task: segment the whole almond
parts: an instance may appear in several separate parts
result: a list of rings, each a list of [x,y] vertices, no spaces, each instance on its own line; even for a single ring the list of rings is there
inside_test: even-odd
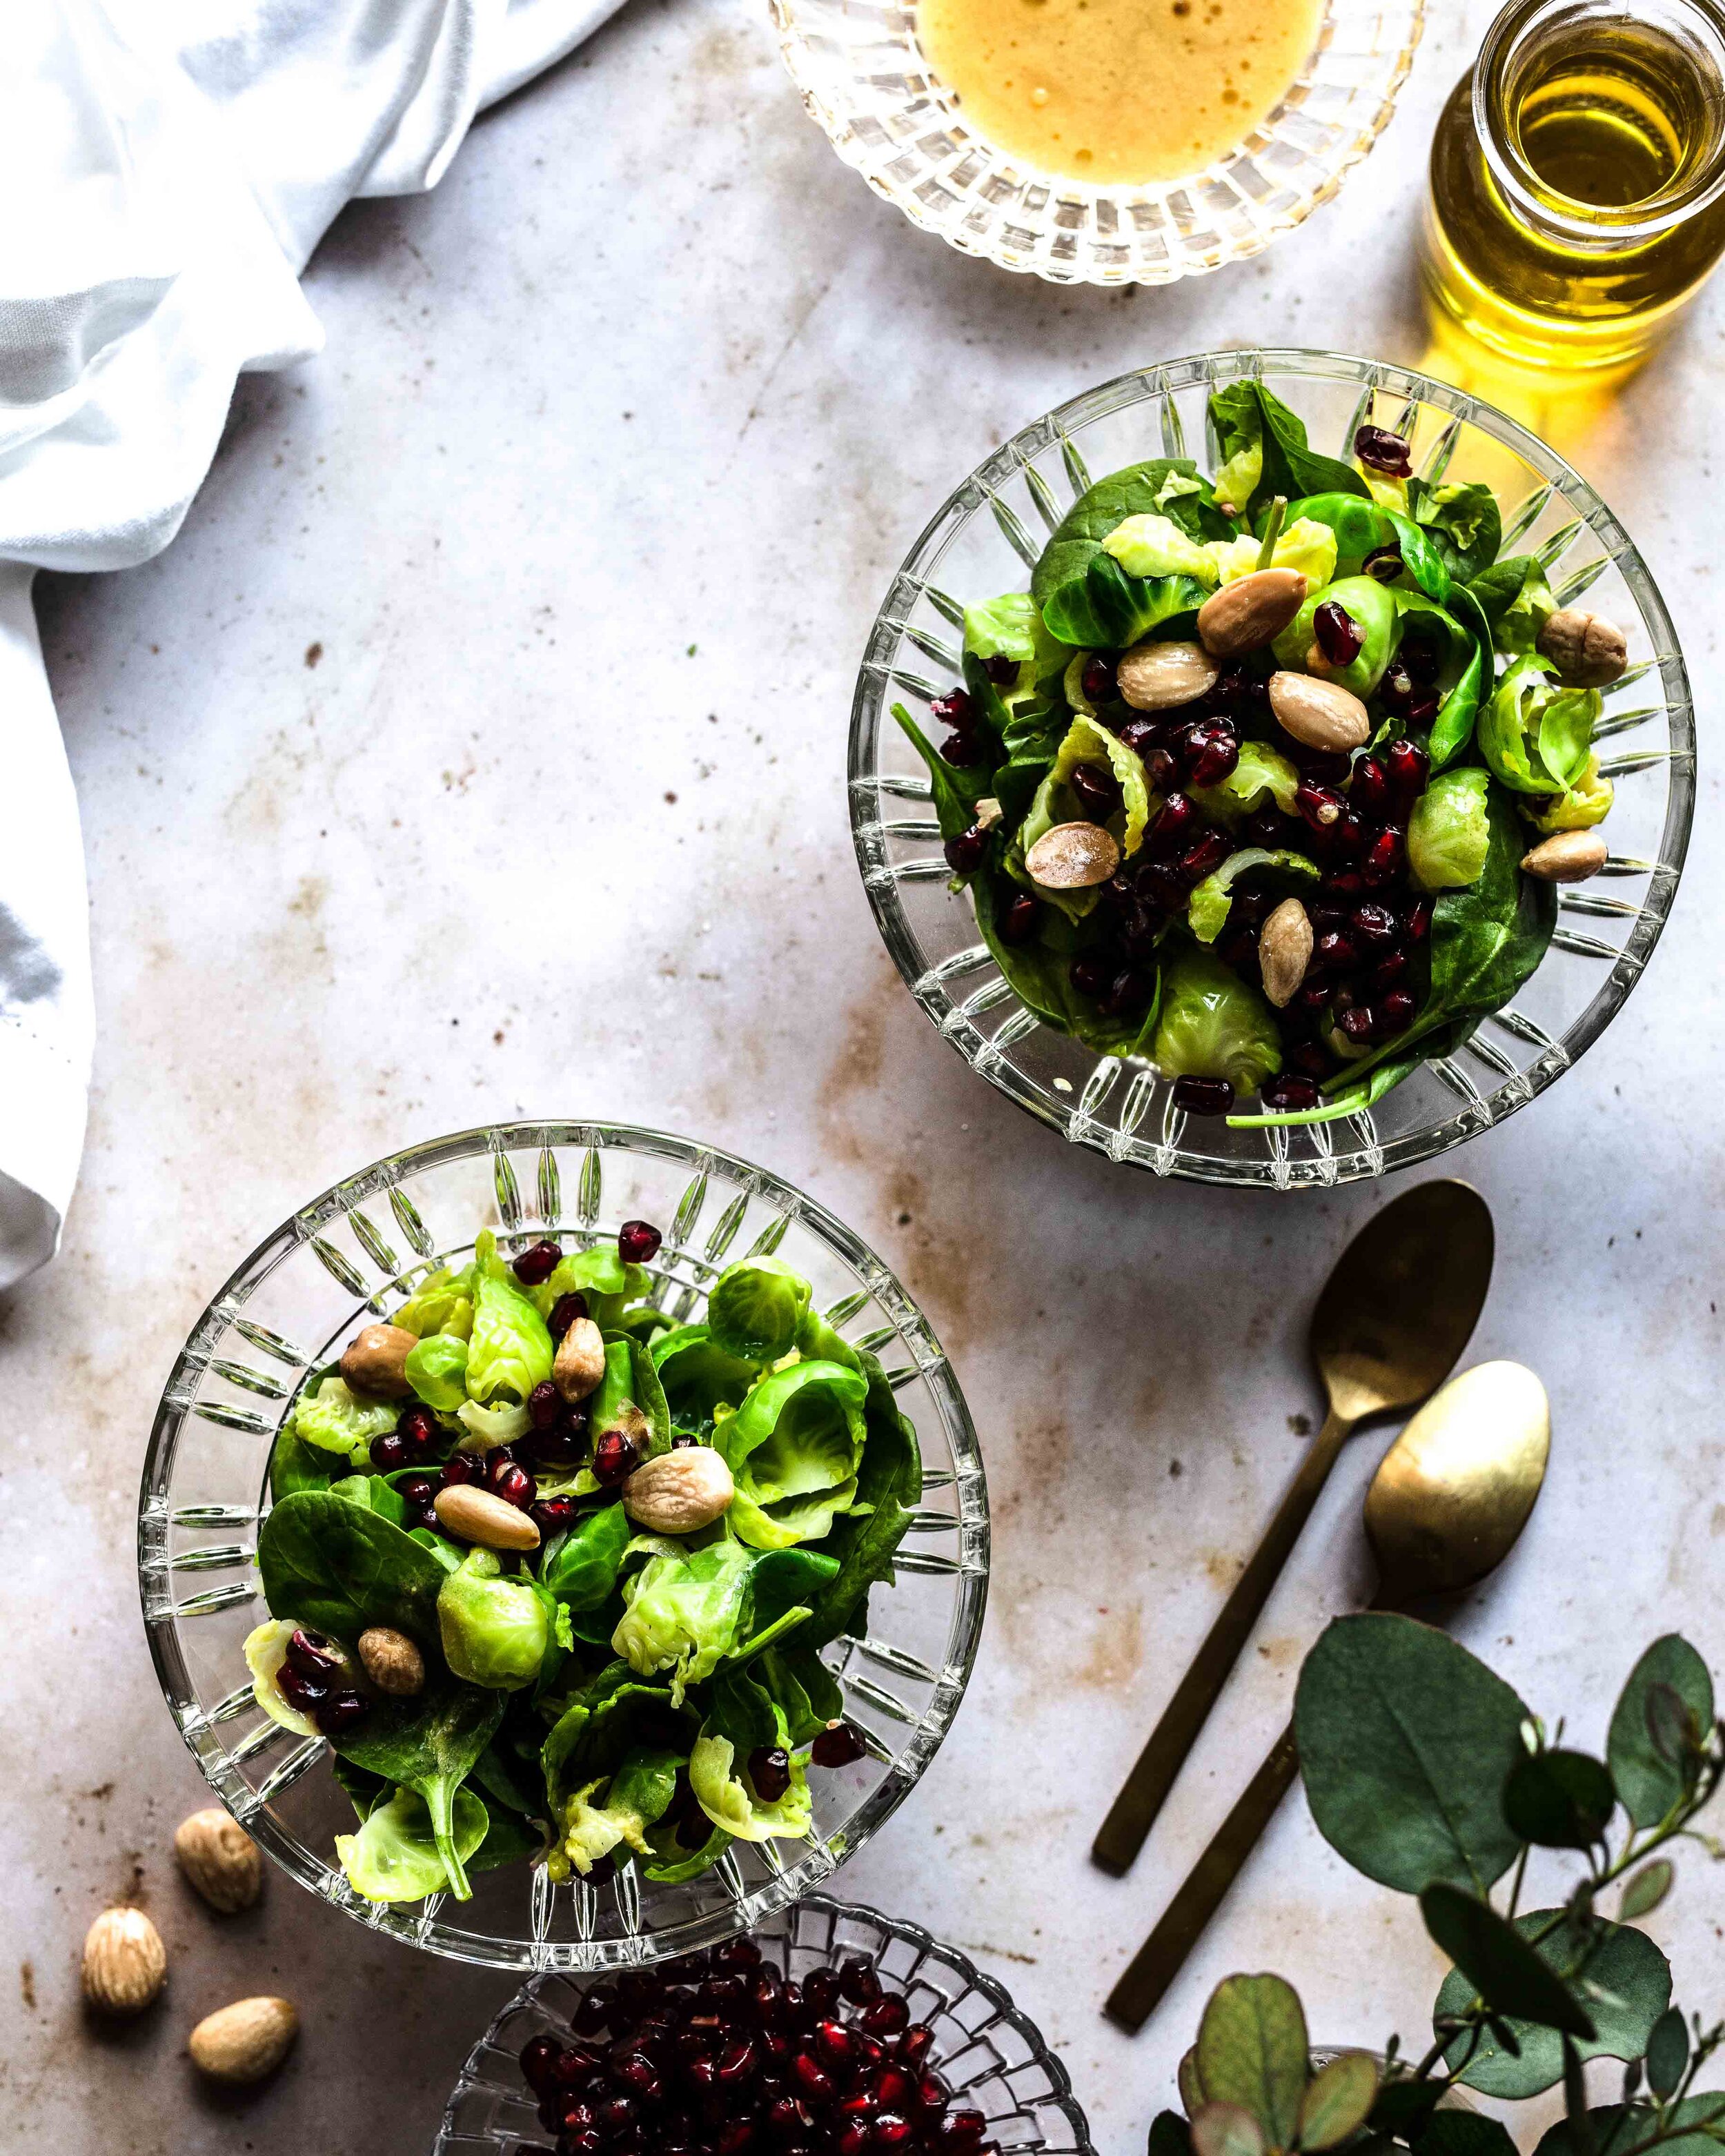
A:
[[[622,1502],[629,1517],[654,1532],[675,1535],[685,1534],[711,1524],[731,1506],[734,1495],[734,1481],[726,1463],[713,1447],[698,1445],[677,1448],[649,1460],[628,1477],[622,1486]]]
[[[211,1806],[187,1817],[175,1832],[176,1856],[188,1882],[210,1907],[223,1914],[234,1914],[255,1905],[262,1891],[263,1871],[260,1851],[243,1828],[223,1809]]]
[[[539,1546],[541,1531],[527,1514],[495,1494],[471,1485],[458,1484],[440,1489],[433,1503],[439,1522],[456,1538],[495,1550],[526,1550]]]
[[[380,1398],[406,1398],[413,1392],[405,1373],[406,1358],[418,1343],[417,1336],[396,1325],[380,1323],[364,1327],[347,1348],[340,1359],[340,1374],[352,1389]]]
[[[1206,694],[1214,686],[1220,670],[1209,652],[1198,641],[1143,641],[1126,652],[1117,664],[1117,683],[1120,696],[1136,710],[1156,711],[1177,707]]]
[[[1563,608],[1548,617],[1538,635],[1537,646],[1541,654],[1553,661],[1566,685],[1601,688],[1619,679],[1627,668],[1627,646],[1624,633],[1614,622],[1584,609]]]
[[[1104,883],[1118,868],[1120,854],[1117,842],[1104,827],[1082,820],[1055,825],[1026,850],[1025,867],[1034,880],[1046,888],[1061,890],[1086,888]]]
[[[415,1642],[406,1635],[388,1626],[371,1626],[362,1632],[357,1642],[357,1655],[367,1676],[379,1691],[393,1697],[416,1697],[424,1687],[426,1671],[423,1654]]]
[[[102,1912],[90,1926],[84,1944],[80,1973],[84,1998],[98,2012],[116,2017],[131,2017],[141,2013],[157,1998],[166,1980],[167,1960],[164,1945],[154,1923],[141,1909],[116,1906]]]
[[[209,2078],[230,2086],[248,2086],[262,2081],[279,2067],[296,2039],[299,2017],[290,2000],[277,1996],[259,1996],[239,2000],[205,2017],[190,2033],[187,2047],[194,2066]]]
[[[1308,748],[1330,753],[1343,752],[1363,745],[1371,733],[1371,723],[1364,704],[1356,695],[1337,684],[1285,670],[1271,674],[1268,696],[1276,721],[1291,737]]]
[[[1577,830],[1557,834],[1543,840],[1521,858],[1521,869],[1538,880],[1553,883],[1570,883],[1585,880],[1598,873],[1609,857],[1605,839],[1595,830]]]
[[[1277,1009],[1286,1008],[1303,982],[1314,947],[1314,931],[1300,899],[1290,897],[1281,902],[1264,921],[1260,935],[1259,952],[1264,993],[1268,1001]]]
[[[552,1379],[564,1399],[572,1403],[588,1397],[601,1383],[605,1373],[605,1345],[599,1327],[588,1317],[575,1318],[558,1344],[552,1368]]]
[[[1270,644],[1294,619],[1306,598],[1309,582],[1302,572],[1284,567],[1255,571],[1223,587],[1206,601],[1196,617],[1199,635],[1206,650],[1217,658],[1228,659],[1258,649]]]

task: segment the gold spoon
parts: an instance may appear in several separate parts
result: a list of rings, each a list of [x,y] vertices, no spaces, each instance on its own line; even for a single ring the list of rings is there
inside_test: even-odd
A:
[[[1414,1418],[1381,1462],[1366,1496],[1364,1526],[1379,1568],[1380,1584],[1370,1608],[1394,1611],[1431,1594],[1459,1592],[1484,1578],[1502,1561],[1520,1536],[1542,1486],[1550,1448],[1549,1406],[1543,1387],[1533,1373],[1514,1363],[1497,1360],[1475,1367],[1445,1386]],[[1163,1997],[1268,1824],[1298,1769],[1294,1726],[1291,1721],[1111,1993],[1104,2010],[1121,2025],[1135,2033]]]
[[[1093,1861],[1118,1876],[1132,1865],[1242,1650],[1349,1435],[1365,1419],[1417,1406],[1448,1376],[1465,1348],[1483,1304],[1493,1265],[1494,1236],[1490,1209],[1477,1193],[1461,1181],[1444,1179],[1421,1184],[1392,1202],[1372,1219],[1342,1253],[1320,1296],[1310,1327],[1310,1348],[1330,1404],[1327,1417],[1279,1509],[1122,1787],[1093,1843]]]

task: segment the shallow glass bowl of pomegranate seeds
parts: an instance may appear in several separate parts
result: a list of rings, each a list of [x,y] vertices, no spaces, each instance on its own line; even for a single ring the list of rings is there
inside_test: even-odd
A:
[[[1050,2156],[1090,2156],[1091,2135],[1064,2067],[999,1982],[915,1925],[817,1894],[711,1953],[611,1981],[537,1976],[502,2010],[469,2058],[447,2109],[436,2156],[686,2156],[806,2149],[814,2156],[1009,2156],[1033,2148]]]
[[[635,1968],[720,1942],[770,1918],[861,1847],[916,1782],[957,1712],[979,1637],[989,1563],[987,1496],[977,1441],[956,1379],[927,1322],[884,1263],[821,1206],[763,1169],[707,1146],[625,1125],[561,1122],[489,1127],[425,1143],[375,1163],[300,1209],[239,1265],[192,1331],[159,1405],[140,1496],[140,1572],[146,1627],[165,1695],[188,1746],[222,1799],[285,1871],[360,1922],[429,1950],[471,1962],[540,1971]]]
[[[1055,283],[1163,285],[1255,255],[1330,198],[1388,125],[1423,30],[1424,0],[1328,0],[1317,44],[1284,98],[1230,150],[1204,168],[1173,181],[1103,182],[1048,172],[994,141],[930,66],[919,42],[914,5],[855,6],[850,0],[771,0],[783,58],[809,113],[841,159],[916,225],[963,253]]]
[[[854,845],[879,929],[907,986],[947,1040],[995,1086],[1071,1141],[1158,1174],[1269,1188],[1333,1185],[1424,1162],[1502,1121],[1559,1079],[1620,1013],[1658,942],[1681,873],[1695,800],[1695,734],[1688,679],[1669,614],[1634,543],[1594,489],[1556,453],[1494,408],[1407,368],[1319,352],[1207,353],[1122,376],[1043,416],[986,459],[941,506],[896,575],[870,632],[854,701],[848,770]]]

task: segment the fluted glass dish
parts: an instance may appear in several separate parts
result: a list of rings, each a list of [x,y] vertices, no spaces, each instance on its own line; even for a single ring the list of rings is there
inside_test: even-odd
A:
[[[829,1876],[882,1824],[919,1779],[957,1713],[977,1649],[986,1592],[990,1532],[981,1455],[957,1382],[926,1320],[886,1265],[824,1207],[759,1167],[676,1137],[616,1124],[534,1123],[481,1128],[418,1146],[376,1163],[315,1199],[277,1229],[237,1270],[192,1330],[158,1407],[140,1493],[139,1569],[146,1628],[164,1694],[188,1746],[219,1799],[290,1876],[368,1928],[459,1960],[516,1969],[564,1971],[644,1963],[703,1945],[759,1922]],[[734,1844],[714,1870],[691,1883],[641,1887],[629,1866],[601,1888],[578,1879],[554,1887],[541,1866],[516,1865],[475,1876],[473,1897],[391,1907],[357,1897],[333,1859],[334,1834],[352,1830],[352,1812],[329,1770],[323,1739],[295,1736],[264,1716],[253,1697],[241,1642],[266,1613],[254,1554],[272,1441],[305,1373],[331,1359],[360,1324],[388,1315],[429,1265],[467,1262],[478,1230],[490,1225],[506,1251],[555,1233],[572,1250],[610,1237],[630,1217],[660,1225],[665,1243],[649,1268],[652,1298],[681,1322],[717,1270],[742,1255],[775,1250],[814,1284],[814,1302],[848,1338],[880,1357],[922,1447],[923,1497],[896,1561],[896,1584],[873,1590],[866,1636],[843,1636],[823,1650],[869,1756],[810,1778],[815,1820],[809,1843]]]
[[[915,1924],[816,1893],[773,1916],[753,1934],[766,1958],[799,1983],[814,1970],[860,1954],[910,2000],[913,2020],[929,2023],[936,2036],[928,2061],[968,2107],[982,2110],[1004,2156],[1034,2150],[1041,2156],[1094,2156],[1088,2127],[1063,2066],[999,1982]],[[451,2097],[433,2156],[509,2156],[550,2139],[537,2121],[536,2102],[520,2071],[520,2054],[531,2038],[546,2033],[567,2039],[570,2018],[586,1986],[578,1980],[552,1975],[535,1977],[501,2011],[470,2054]]]
[[[850,808],[859,867],[882,936],[906,984],[947,1040],[995,1086],[1071,1141],[1161,1175],[1256,1187],[1330,1186],[1424,1162],[1503,1120],[1562,1076],[1620,1012],[1656,947],[1678,886],[1695,802],[1695,733],[1688,680],[1671,619],[1640,555],[1602,499],[1562,458],[1504,414],[1453,388],[1404,368],[1318,352],[1268,350],[1206,354],[1130,373],[1081,395],[1029,426],[992,454],[951,495],[910,552],[871,629],[854,701],[849,754]],[[1099,1055],[1035,1019],[1011,992],[978,935],[968,898],[951,894],[924,767],[889,712],[895,700],[916,708],[959,685],[963,605],[1025,588],[1045,536],[1090,482],[1147,456],[1194,454],[1214,470],[1221,459],[1206,424],[1214,387],[1255,375],[1306,421],[1313,448],[1348,455],[1358,426],[1373,423],[1412,437],[1414,469],[1430,480],[1488,481],[1505,508],[1502,552],[1536,553],[1562,606],[1585,601],[1626,631],[1630,668],[1609,690],[1595,739],[1617,799],[1604,830],[1611,858],[1593,882],[1561,888],[1553,947],[1532,978],[1452,1056],[1425,1065],[1368,1112],[1296,1129],[1230,1130],[1223,1119],[1185,1116],[1153,1063]]]
[[[993,143],[973,125],[953,92],[932,73],[917,42],[915,6],[895,0],[769,0],[784,62],[809,112],[841,158],[914,223],[961,251],[1056,283],[1162,285],[1254,255],[1329,198],[1386,126],[1424,27],[1425,0],[1330,0],[1307,65],[1271,113],[1224,157],[1178,182],[1091,184],[1045,172]]]

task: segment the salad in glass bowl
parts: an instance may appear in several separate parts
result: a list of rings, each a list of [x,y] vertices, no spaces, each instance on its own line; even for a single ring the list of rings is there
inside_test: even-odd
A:
[[[964,683],[930,706],[945,735],[935,744],[900,703],[893,712],[927,764],[946,860],[999,971],[1027,1010],[1101,1055],[1148,1059],[1173,1085],[1176,1108],[1245,1128],[1318,1124],[1368,1110],[1428,1060],[1450,1055],[1543,962],[1557,924],[1558,889],[1604,870],[1614,788],[1595,747],[1605,690],[1629,672],[1623,629],[1582,604],[1558,603],[1541,558],[1505,541],[1505,509],[1489,485],[1414,475],[1408,437],[1374,424],[1356,428],[1346,461],[1312,449],[1301,420],[1260,379],[1218,386],[1208,400],[1213,470],[1181,454],[1149,458],[1088,485],[1049,535],[1024,591],[976,601],[963,610]]]
[[[849,1342],[810,1307],[811,1283],[773,1254],[748,1255],[717,1274],[699,1322],[676,1322],[646,1296],[660,1230],[632,1219],[610,1241],[568,1251],[547,1236],[506,1257],[485,1229],[468,1265],[432,1269],[386,1322],[368,1322],[304,1385],[275,1443],[258,1560],[269,1615],[244,1641],[258,1705],[290,1732],[326,1738],[357,1820],[335,1849],[353,1891],[379,1902],[470,1897],[469,1872],[542,1858],[553,1881],[634,1862],[650,1882],[690,1881],[714,1866],[735,1841],[803,1840],[813,1825],[809,1772],[853,1764],[866,1752],[819,1650],[858,1622],[870,1586],[891,1570],[922,1484],[916,1435],[874,1355]]]

